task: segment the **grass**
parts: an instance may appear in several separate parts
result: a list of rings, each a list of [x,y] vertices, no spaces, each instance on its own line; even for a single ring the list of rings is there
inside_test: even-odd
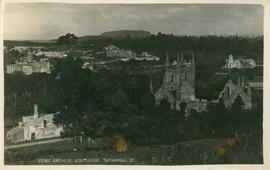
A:
[[[109,138],[101,140],[103,141],[93,144],[89,144],[85,143],[79,144],[72,141],[67,142],[67,141],[21,148],[5,150],[5,164],[12,164],[10,165],[19,164],[115,164],[158,165],[177,165],[200,164],[224,164],[228,163],[233,164],[237,163],[244,164],[248,163],[252,164],[257,163],[262,163],[262,156],[260,153],[260,149],[249,146],[240,142],[239,142],[234,146],[228,146],[225,139],[208,139],[189,141],[173,144],[175,145],[161,145],[137,146],[130,144],[128,146],[128,151],[121,153],[117,153],[114,147],[114,138]],[[217,148],[223,148],[225,152],[221,155],[217,154]]]

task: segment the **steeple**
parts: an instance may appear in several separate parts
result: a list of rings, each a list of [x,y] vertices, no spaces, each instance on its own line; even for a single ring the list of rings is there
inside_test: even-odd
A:
[[[168,53],[167,52],[165,65],[167,68],[170,64]]]
[[[183,53],[181,53],[181,60],[180,61],[182,65],[183,63]]]
[[[192,53],[192,64],[195,64],[195,60],[194,53]]]
[[[181,63],[180,64],[180,59],[179,54],[178,52],[177,59],[177,66],[179,67]]]
[[[150,79],[150,92],[153,93],[153,88],[152,79]]]
[[[242,87],[246,87],[245,86],[244,78],[242,76],[241,83]]]
[[[252,87],[248,86],[247,91],[247,95],[251,96],[251,88]]]
[[[241,80],[239,74],[237,80],[237,85],[240,86],[241,86]]]

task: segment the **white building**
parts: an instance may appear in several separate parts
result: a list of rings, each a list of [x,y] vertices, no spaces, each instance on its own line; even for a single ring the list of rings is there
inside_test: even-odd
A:
[[[45,73],[50,74],[51,72],[50,68],[51,66],[48,60],[49,59],[41,59],[39,62],[34,60],[30,61],[18,61],[14,64],[8,64],[6,67],[6,73],[8,74],[12,74],[16,72],[21,72],[26,75],[29,75],[33,73]]]
[[[104,48],[106,52],[106,57],[110,57],[125,58],[134,58],[136,57],[136,53],[130,50],[121,49],[113,45],[108,45],[110,46],[107,46]]]
[[[19,122],[17,126],[7,132],[7,139],[14,143],[26,141],[33,141],[38,139],[42,139],[55,137],[59,137],[61,134],[62,130],[63,130],[61,126],[56,126],[53,120],[54,116],[55,115],[59,113],[43,114],[39,115],[38,111],[38,107],[35,103],[34,108],[34,114],[31,116],[23,116],[22,118],[22,122]]]
[[[62,58],[67,57],[67,54],[63,53],[64,52],[52,51],[38,51],[34,53],[36,56],[40,56],[44,55],[45,57],[54,58]]]
[[[225,68],[231,69],[234,68],[239,69],[248,68],[252,68],[256,67],[256,62],[252,59],[245,59],[241,58],[237,59],[234,59],[233,55],[230,54],[228,58],[228,59],[225,60],[225,65],[222,67]]]
[[[31,46],[33,47],[29,46],[15,46],[10,50],[15,50],[21,52],[28,50],[37,50],[42,48],[44,47],[38,46]]]

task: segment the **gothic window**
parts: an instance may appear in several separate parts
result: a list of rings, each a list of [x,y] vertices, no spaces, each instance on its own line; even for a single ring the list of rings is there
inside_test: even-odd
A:
[[[171,81],[173,81],[174,78],[172,73],[171,77]]]
[[[230,88],[228,87],[226,87],[225,92],[225,96],[229,96],[230,94]]]
[[[241,96],[238,95],[235,99],[232,104],[232,110],[235,111],[239,111],[243,110],[243,109],[245,105],[245,104]]]
[[[45,119],[43,122],[44,126],[45,129],[47,126],[47,121]]]
[[[184,76],[184,81],[187,81],[188,79],[188,77],[186,73]]]

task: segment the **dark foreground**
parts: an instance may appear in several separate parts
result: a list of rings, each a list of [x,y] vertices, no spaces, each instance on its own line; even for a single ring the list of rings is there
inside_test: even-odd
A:
[[[182,142],[172,145],[160,145],[138,146],[130,144],[125,152],[116,152],[114,145],[114,138],[107,139],[99,140],[95,143],[87,144],[87,142],[79,143],[75,143],[71,140],[67,141],[62,141],[54,143],[38,145],[20,148],[5,150],[5,164],[10,165],[17,165],[15,164],[24,165],[39,164],[43,165],[66,164],[113,164],[136,165],[180,165],[203,164],[263,164],[262,150],[261,139],[253,138],[251,139],[247,138],[239,140],[231,139],[205,139]]]

